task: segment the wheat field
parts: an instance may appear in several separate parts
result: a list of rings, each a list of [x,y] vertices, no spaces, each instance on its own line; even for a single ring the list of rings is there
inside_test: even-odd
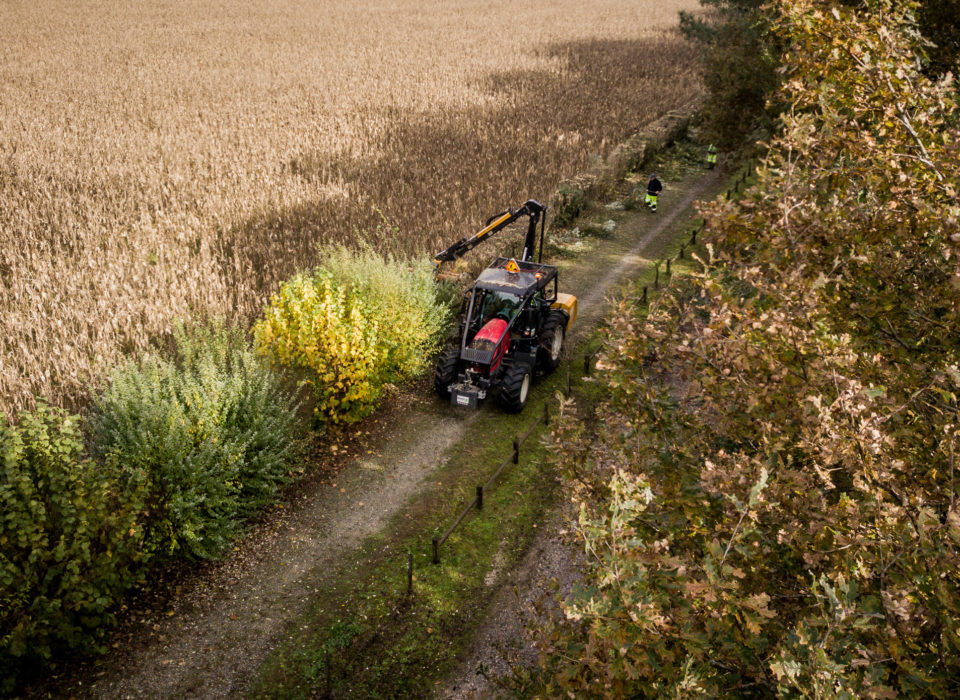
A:
[[[0,7],[0,409],[9,416],[38,397],[73,408],[82,404],[87,388],[120,354],[144,349],[177,318],[215,315],[248,323],[284,277],[315,264],[318,243],[367,241],[388,252],[423,256],[474,230],[487,215],[530,198],[547,199],[562,179],[581,171],[631,131],[690,100],[700,90],[693,51],[676,33],[678,9],[696,10],[698,0],[560,0],[550,3],[521,0],[373,0],[250,0],[246,2],[10,0]]]

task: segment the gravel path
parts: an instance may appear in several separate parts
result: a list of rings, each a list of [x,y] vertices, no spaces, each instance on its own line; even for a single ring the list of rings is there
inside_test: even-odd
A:
[[[305,494],[285,509],[283,517],[269,518],[239,545],[237,554],[189,581],[169,602],[169,610],[143,621],[144,639],[117,651],[88,673],[80,673],[58,691],[42,689],[59,695],[116,698],[221,698],[241,696],[287,622],[302,612],[318,587],[350,562],[348,555],[367,537],[376,533],[420,491],[425,481],[464,435],[476,414],[445,411],[438,400],[425,398],[402,409],[389,434],[370,453],[349,463],[333,483],[304,483]],[[645,212],[623,214],[615,238],[601,242],[595,254],[582,257],[562,271],[561,287],[578,295],[581,315],[569,340],[573,345],[602,319],[604,297],[647,263],[642,255],[691,210],[692,201],[715,188],[718,176],[712,173],[678,184],[661,198],[661,210],[655,217]],[[528,603],[546,577],[562,578],[573,560],[563,552],[554,527],[537,539],[520,570],[490,582],[493,589],[523,582]],[[497,669],[495,647],[518,636],[519,624],[505,625],[503,615],[493,617],[477,637],[480,641],[448,687],[447,697],[468,697],[464,693],[488,693],[489,687],[477,684],[475,670],[480,662]],[[520,604],[508,605],[501,589],[493,610],[511,610],[516,623]]]

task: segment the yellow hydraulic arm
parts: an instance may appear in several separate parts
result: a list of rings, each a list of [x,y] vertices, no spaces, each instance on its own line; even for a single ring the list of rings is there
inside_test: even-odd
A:
[[[438,273],[443,262],[451,262],[461,257],[467,252],[497,232],[523,216],[529,216],[529,224],[521,260],[526,261],[532,260],[536,239],[536,228],[538,222],[542,222],[541,230],[540,253],[542,257],[543,232],[545,225],[545,216],[546,206],[530,198],[523,206],[516,210],[510,209],[490,217],[480,231],[469,237],[461,239],[444,250],[436,254],[433,261]]]

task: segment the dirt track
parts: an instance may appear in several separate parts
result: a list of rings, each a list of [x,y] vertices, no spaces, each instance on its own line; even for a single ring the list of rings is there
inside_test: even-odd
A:
[[[268,518],[243,541],[233,558],[213,566],[173,597],[165,614],[140,627],[148,637],[126,650],[118,650],[96,669],[81,674],[62,690],[64,695],[101,697],[220,698],[241,696],[284,627],[303,610],[320,584],[351,563],[350,555],[363,539],[377,532],[418,493],[446,454],[468,435],[472,414],[450,414],[438,400],[421,396],[399,414],[380,444],[344,469],[334,483],[315,483],[280,516]],[[600,241],[596,250],[565,265],[561,273],[562,286],[580,299],[580,319],[568,342],[574,344],[596,326],[604,311],[604,297],[645,265],[652,250],[671,238],[697,198],[717,190],[718,175],[707,174],[669,185],[656,216],[645,211],[616,214],[620,221],[614,237]],[[450,683],[445,694],[456,697],[486,690],[473,671],[479,663],[494,664],[496,645],[518,634],[517,614],[503,618],[502,612],[514,604],[502,589],[491,609],[501,611],[480,631],[479,642]],[[553,556],[559,544],[554,533],[544,533],[534,545],[525,563],[515,572],[506,572],[493,588],[507,581],[531,591],[536,588],[545,549]],[[433,437],[428,441],[416,439],[427,432]]]
[[[509,674],[511,662],[530,663],[536,658],[525,637],[525,626],[530,620],[531,606],[549,592],[551,580],[560,594],[567,594],[578,577],[578,569],[583,563],[582,552],[568,543],[560,534],[566,523],[560,512],[556,512],[550,525],[541,529],[518,567],[500,577],[473,645],[454,672],[446,680],[436,697],[446,700],[489,697],[496,692],[495,679]],[[651,227],[649,213],[640,212],[622,222],[621,238],[633,243],[608,272],[610,284],[583,290],[580,302],[588,311],[581,317],[584,329],[594,327],[606,309],[605,292],[650,262],[644,255],[660,241],[673,235],[677,226],[691,213],[691,205],[695,200],[715,192],[719,185],[718,177],[712,173],[688,183],[689,189],[680,196],[678,202],[664,197],[668,212],[661,206],[664,216]]]

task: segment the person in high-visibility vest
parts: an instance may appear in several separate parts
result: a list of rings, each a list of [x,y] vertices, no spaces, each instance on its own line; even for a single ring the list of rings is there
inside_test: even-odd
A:
[[[655,174],[650,174],[645,199],[645,203],[651,211],[657,211],[657,201],[658,197],[662,191],[663,187]]]
[[[707,152],[706,159],[707,169],[713,169],[716,164],[717,160],[717,150],[715,146],[711,143],[707,148]]]

